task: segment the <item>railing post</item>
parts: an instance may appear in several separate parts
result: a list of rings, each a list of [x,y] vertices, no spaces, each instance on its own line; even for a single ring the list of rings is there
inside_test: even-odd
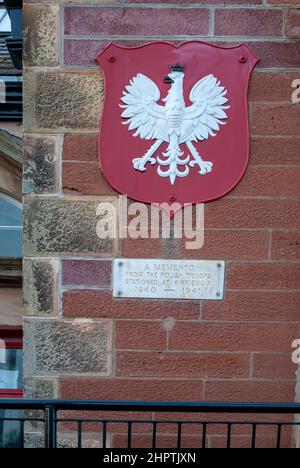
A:
[[[45,448],[56,448],[56,409],[52,406],[48,406],[48,404],[45,408],[44,412],[45,422]]]

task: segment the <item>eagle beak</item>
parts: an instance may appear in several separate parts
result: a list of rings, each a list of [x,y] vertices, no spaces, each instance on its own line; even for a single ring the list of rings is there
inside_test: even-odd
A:
[[[164,79],[164,83],[166,84],[170,84],[174,83],[174,81],[171,77],[167,75]]]

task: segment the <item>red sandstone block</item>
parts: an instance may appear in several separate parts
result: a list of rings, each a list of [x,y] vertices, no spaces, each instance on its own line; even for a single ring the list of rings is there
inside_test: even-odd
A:
[[[132,239],[128,238],[121,241],[121,253],[123,257],[132,258],[161,258],[165,257],[163,253],[163,245],[161,239]],[[150,230],[149,235],[150,237]]]
[[[211,203],[205,205],[205,228],[253,228],[257,229],[264,228],[300,228],[300,205],[298,199],[283,199],[235,198],[226,197]]]
[[[161,433],[160,426],[159,424],[155,445],[157,449],[174,449],[174,447],[177,447],[177,438],[176,427],[174,424],[172,430],[173,434],[171,433]],[[180,445],[181,449],[186,448],[194,449],[196,448],[200,449],[202,446],[202,438],[201,434],[187,434],[189,435],[182,434],[181,439],[181,443]],[[152,442],[152,436],[149,434],[137,434],[135,432],[132,436],[131,448],[137,448],[150,449],[153,447]],[[112,445],[113,448],[124,448],[128,447],[128,436],[126,432],[123,432],[123,434],[113,434]],[[174,458],[175,462],[173,464],[175,465],[178,455],[174,453]],[[180,462],[180,455],[179,460]]]
[[[79,40],[69,39],[65,39],[64,46],[64,64],[67,65],[95,66],[99,66],[97,65],[96,58],[99,54],[103,48],[111,42],[110,40],[94,39],[84,39]],[[127,39],[122,40],[114,40],[114,43],[127,47],[135,47],[150,41],[146,41]]]
[[[279,291],[227,291],[224,301],[204,301],[202,305],[202,320],[233,321],[271,321],[284,321],[297,322],[299,318],[300,292],[287,291],[283,292]]]
[[[173,239],[175,238],[165,239],[161,237],[158,239],[125,239],[121,241],[121,248],[122,256],[130,258],[162,258],[169,259],[167,258],[175,259],[180,258],[184,255],[191,256],[196,258],[198,254],[202,255],[202,250],[185,250],[185,239]],[[151,235],[151,231],[149,229],[149,236]],[[184,237],[184,233],[182,233],[182,237]]]
[[[223,435],[227,434],[226,427],[218,424],[212,424],[216,421],[221,422],[231,421],[240,423],[240,424],[232,427],[232,436],[241,435],[245,435],[252,434],[251,428],[247,427],[245,424],[241,424],[245,421],[245,414],[228,414],[226,413],[217,415],[213,413],[178,413],[154,412],[154,418],[166,421],[166,428],[169,424],[167,421],[201,421],[206,421],[210,423],[207,428],[207,435]],[[269,415],[252,413],[252,414],[247,415],[247,421],[266,422],[271,422],[278,421],[278,415]],[[293,422],[293,416],[286,415],[282,415],[281,422]]]
[[[261,59],[257,66],[259,68],[296,68],[299,66],[300,56],[299,44],[292,42],[271,42],[267,41],[255,42],[248,42],[250,49]],[[82,39],[78,40],[66,39],[64,49],[64,63],[67,65],[74,65],[95,66],[95,59],[102,49],[109,41],[98,40],[92,39]],[[128,47],[136,46],[150,41],[116,40],[118,44]],[[227,46],[236,45],[236,43],[225,42]],[[172,42],[177,43],[175,34]],[[224,43],[219,44],[224,45]]]
[[[170,421],[160,424],[158,428],[160,433],[173,433],[176,431],[176,427],[172,421],[185,421],[182,425],[182,435],[192,434],[201,437],[203,433],[202,425],[192,424],[193,421],[205,421],[210,422],[206,429],[206,433],[207,437],[214,435],[227,435],[227,429],[226,425],[222,424],[222,421],[227,420],[234,421],[238,420],[235,414],[219,414],[216,418],[216,414],[210,413],[203,414],[195,413],[155,413],[155,417],[159,420]],[[243,424],[232,426],[232,436],[241,435],[251,435],[251,427]],[[214,424],[217,419],[221,424]],[[241,417],[239,421],[244,420]],[[190,423],[186,423],[187,420]]]
[[[277,440],[276,426],[260,426],[257,428],[256,443],[256,448],[276,448]],[[177,447],[177,441],[176,426],[171,427],[163,434],[159,424],[156,440],[156,448],[164,449]],[[251,448],[252,444],[252,434],[245,435],[237,430],[242,426],[232,426],[231,448]],[[186,425],[182,426],[181,448],[202,448],[202,433],[200,428],[200,433],[196,434],[184,434]],[[144,434],[132,433],[132,448],[152,448],[152,439],[150,434]],[[211,435],[207,434],[206,443],[206,448],[227,448],[227,435]],[[113,433],[112,444],[112,448],[126,448],[128,441],[127,433],[123,429],[123,433]],[[291,430],[283,426],[281,441],[281,448],[292,448],[292,437]],[[226,433],[226,426],[223,426],[223,432]],[[251,427],[248,425],[249,431],[251,431]],[[204,415],[204,420],[208,419]]]
[[[256,136],[251,138],[250,157],[250,164],[257,165],[257,164],[264,165],[300,165],[300,137],[282,137],[282,138],[274,136],[270,137],[262,136]]]
[[[182,241],[182,258],[203,259],[225,259],[232,260],[245,259],[249,260],[268,259],[269,242],[269,233],[265,231],[260,231],[234,230],[230,229],[212,230],[206,229],[204,232],[204,244],[202,248],[197,250],[187,250],[185,246],[185,240]]]
[[[263,0],[202,0],[200,4],[207,5],[214,5],[216,4],[221,5],[219,4],[226,5],[240,5],[261,4]],[[199,0],[126,0],[126,3],[144,3],[142,4],[151,3],[149,4],[158,3],[163,4],[168,3],[177,4],[175,3],[184,4],[192,4],[194,3],[199,4]]]
[[[65,7],[65,33],[68,35],[126,35],[133,36],[176,35],[180,34],[191,35],[207,35],[209,31],[209,15],[210,13],[208,9],[184,9],[166,8],[162,9],[144,8],[104,8],[72,7]]]
[[[61,378],[59,396],[66,399],[75,399],[122,400],[132,400],[157,401],[161,400],[170,401],[198,401],[203,399],[203,382],[186,380],[175,380],[135,379],[104,379],[86,378]]]
[[[297,338],[300,330],[298,324],[285,323],[257,323],[249,322],[245,323],[223,322],[209,322],[189,323],[177,322],[169,337],[169,349],[174,350],[215,351],[256,351],[289,352],[291,348],[292,341]]]
[[[265,426],[263,425],[258,427],[256,435],[256,443],[255,445],[257,449],[275,449],[277,446],[277,432],[276,434],[277,426]],[[231,441],[230,448],[251,449],[252,447],[252,436],[232,436]],[[209,438],[209,447],[215,449],[226,449],[227,445],[227,436],[213,436]],[[287,426],[283,426],[281,440],[281,448],[292,448],[293,446],[292,437],[290,429],[287,429]]]
[[[115,345],[116,349],[141,349],[139,350],[147,349],[157,350],[166,349],[167,341],[167,334],[163,327],[163,323],[160,321],[139,321],[116,321],[116,333]]]
[[[281,9],[258,9],[260,10],[252,9],[217,9],[215,12],[215,35],[220,36],[282,36],[283,13]]]
[[[259,135],[282,135],[299,136],[300,122],[300,105],[292,105],[291,103],[285,104],[271,104],[253,103],[251,114],[251,128],[252,134]]]
[[[103,176],[98,163],[76,162],[63,162],[62,167],[62,185],[65,193],[73,193],[83,195],[114,195],[116,193]]]
[[[222,380],[217,381],[210,381],[206,383],[205,390],[205,398],[207,401],[248,402],[294,402],[295,394],[295,382],[258,381],[242,381],[234,380],[230,381]]]
[[[250,91],[249,96],[250,102],[257,101],[267,102],[266,101],[276,102],[280,101],[291,102],[292,86],[293,81],[299,78],[299,74],[295,72],[280,72],[282,73],[275,72],[265,73],[261,72],[257,72],[252,75],[250,83]]]
[[[172,317],[182,320],[198,320],[200,310],[198,301],[186,301],[134,299],[116,299],[112,297],[112,292],[88,290],[70,290],[63,293],[63,317],[95,317],[104,318],[104,317],[129,319],[130,318],[161,319]]]
[[[254,354],[253,361],[253,378],[274,379],[274,380],[287,379],[295,381],[295,377],[297,369],[296,365],[292,363],[291,357],[291,353],[285,354]]]
[[[300,260],[300,231],[273,231],[272,234],[272,244],[271,257],[272,259],[287,260]]]
[[[288,4],[289,5],[299,5],[299,0],[267,0],[267,3],[273,5],[271,4],[276,5],[280,4],[284,5]]]
[[[85,40],[68,40],[68,39],[64,41],[64,56],[63,60],[65,65],[78,65],[87,67],[92,66],[97,66],[96,58],[102,49],[106,46],[109,41]]]
[[[289,9],[286,21],[285,32],[286,36],[294,38],[300,38],[300,4],[299,0],[298,0],[298,4],[299,8],[293,8]]]
[[[248,264],[233,264],[230,266],[228,278],[228,287],[231,289],[269,289],[286,290],[296,289],[300,290],[300,264],[288,263],[252,263]]]
[[[107,432],[110,433],[114,431],[117,432],[126,432],[128,425],[124,421],[132,420],[139,421],[144,420],[151,421],[153,417],[151,412],[146,412],[118,411],[96,411],[64,411],[63,413],[64,419],[74,419],[91,420],[91,419],[99,421],[109,419],[119,421],[107,427]],[[98,434],[100,441],[101,435],[101,429],[99,426],[99,422],[93,422],[91,423],[84,423],[83,428],[83,433],[93,432]],[[137,422],[134,426],[135,432],[140,433],[138,432],[149,433],[152,429],[151,425],[141,422]],[[63,432],[65,428],[69,428],[69,431],[73,433],[77,431],[77,424],[67,423],[61,424],[59,432]],[[81,399],[78,395],[77,399]]]
[[[262,42],[252,42],[248,43],[249,46],[254,53],[260,58],[259,67],[268,68],[278,67],[281,68],[295,68],[299,67],[300,53],[299,43],[291,43],[260,41]]]
[[[173,425],[173,434],[170,434],[158,432],[156,439],[156,449],[171,449],[177,446],[177,435],[175,432],[175,425]],[[131,448],[143,448],[145,449],[153,447],[152,442],[152,437],[150,434],[148,435],[137,434],[133,433],[132,436]],[[197,435],[190,435],[182,435],[181,440],[181,448],[188,448],[192,449],[197,448],[201,448],[201,436]],[[127,433],[119,434],[113,434],[112,445],[113,448],[124,448],[128,447],[128,437]],[[175,462],[177,459],[175,455]]]
[[[62,260],[62,285],[81,285],[98,286],[98,287],[111,285],[112,268],[112,262],[105,260]]]
[[[250,365],[249,358],[249,354],[223,353],[191,353],[169,352],[118,352],[116,359],[116,375],[122,376],[161,377],[168,377],[215,378],[232,378],[236,377],[245,378],[249,377]]]
[[[73,135],[71,134],[64,137],[63,150],[63,161],[82,161],[98,163],[98,135]]]
[[[199,301],[185,301],[134,299],[114,299],[111,292],[87,290],[73,290],[63,292],[63,313],[64,317],[94,317],[127,318],[163,319],[169,317],[173,317],[182,320],[197,320],[199,317]]]
[[[246,196],[269,197],[300,197],[300,167],[273,167],[249,166],[243,178],[239,184],[230,194],[234,196]]]

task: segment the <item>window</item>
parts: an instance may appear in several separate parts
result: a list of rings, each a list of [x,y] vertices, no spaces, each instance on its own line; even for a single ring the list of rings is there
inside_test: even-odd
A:
[[[22,205],[17,201],[3,194],[0,194],[0,257],[8,258],[10,257],[17,258],[22,257]]]
[[[22,339],[22,332],[13,330],[0,330],[0,398],[21,398],[23,395],[22,385],[23,379],[23,362]],[[22,416],[19,411],[9,410],[0,410],[0,448],[11,447],[19,447],[21,434],[20,431],[20,422],[9,420],[9,418],[14,418]]]
[[[0,35],[6,35],[10,34],[11,30],[11,23],[10,18],[7,11],[4,6],[2,1],[0,1]]]
[[[23,374],[23,361],[22,338],[22,331],[8,330],[1,331],[0,329],[0,397],[8,397],[6,398],[22,396]]]

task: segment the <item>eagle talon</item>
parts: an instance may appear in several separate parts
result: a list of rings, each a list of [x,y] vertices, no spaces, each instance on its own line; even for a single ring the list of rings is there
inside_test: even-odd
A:
[[[194,160],[189,163],[191,167],[196,167],[194,166],[198,165],[200,169],[199,172],[202,175],[212,172],[213,167],[213,163],[208,161],[196,161]]]
[[[149,158],[142,157],[140,158],[134,158],[132,161],[134,169],[135,169],[141,172],[145,172],[146,170],[146,164],[149,163],[152,165],[153,165],[156,163],[156,159],[151,157]]]
[[[157,150],[160,146],[162,142],[162,140],[157,140],[145,154],[143,157],[135,158],[132,161],[134,169],[135,169],[141,172],[145,172],[146,170],[146,164],[149,163],[152,165],[156,164],[156,159],[152,157],[153,155]]]

